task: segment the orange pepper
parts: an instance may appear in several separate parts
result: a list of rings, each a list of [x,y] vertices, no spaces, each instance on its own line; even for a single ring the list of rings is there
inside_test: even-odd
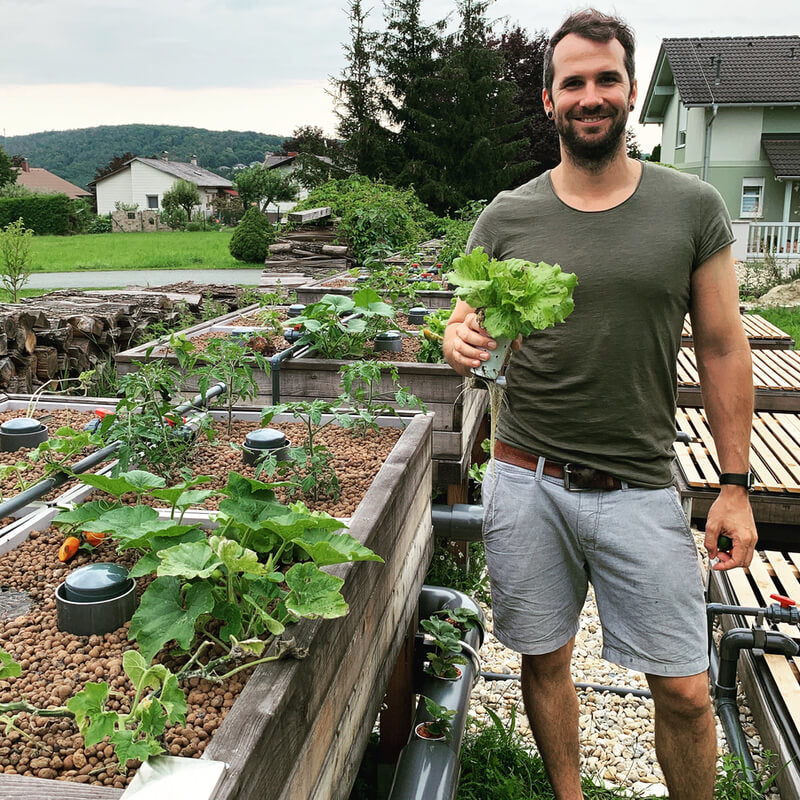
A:
[[[83,533],[84,537],[88,544],[92,545],[94,547],[99,546],[103,542],[105,537],[105,533],[101,532],[85,531]]]
[[[64,562],[69,561],[76,553],[80,545],[80,541],[74,536],[70,536],[65,539],[58,551],[58,557],[59,561]]]

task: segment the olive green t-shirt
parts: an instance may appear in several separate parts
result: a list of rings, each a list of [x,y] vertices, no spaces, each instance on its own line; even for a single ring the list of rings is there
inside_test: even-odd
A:
[[[505,404],[498,425],[498,438],[525,451],[563,463],[574,462],[603,470],[633,484],[655,488],[671,485],[677,390],[676,365],[683,321],[690,304],[692,271],[733,240],[729,216],[717,190],[693,176],[644,162],[639,184],[628,200],[609,210],[588,213],[570,208],[555,195],[548,171],[517,189],[499,194],[480,216],[469,239],[468,250],[480,245],[494,259],[518,258],[555,264],[579,277],[574,294],[575,309],[565,322],[528,337],[508,365]]]

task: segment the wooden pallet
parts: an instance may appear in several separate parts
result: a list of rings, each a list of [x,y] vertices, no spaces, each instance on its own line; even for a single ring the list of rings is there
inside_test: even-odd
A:
[[[800,524],[800,414],[758,411],[754,414],[750,453],[750,464],[754,477],[754,489],[751,495],[751,504],[756,522],[792,525]],[[695,518],[704,519],[719,490],[719,471],[717,453],[703,408],[679,407],[676,418],[677,429],[690,435],[692,441],[687,444],[675,442],[678,471],[678,483],[682,498],[691,500],[691,515]]]
[[[792,350],[757,349],[752,351],[753,373],[753,380],[755,392],[755,406],[757,410],[784,411],[800,411],[800,351]],[[702,406],[699,378],[694,348],[684,347],[679,352],[677,364],[678,388],[678,406]]]
[[[743,314],[741,317],[746,334],[750,343],[751,349],[794,349],[795,343],[791,336],[759,315]],[[693,347],[693,333],[690,318],[687,314],[684,322],[682,332],[682,346]]]
[[[736,669],[764,747],[776,755],[778,766],[777,781],[783,800],[800,800],[800,753],[792,747],[791,740],[797,740],[800,729],[800,657],[789,658],[782,655],[753,656],[750,652],[742,651]],[[750,569],[711,573],[710,594],[713,601],[749,607],[764,607],[774,602],[769,596],[774,593],[786,595],[800,601],[800,553],[766,550],[755,553]],[[753,624],[753,618],[737,618],[723,614],[721,621],[724,630]],[[769,626],[800,642],[800,626],[778,624]]]

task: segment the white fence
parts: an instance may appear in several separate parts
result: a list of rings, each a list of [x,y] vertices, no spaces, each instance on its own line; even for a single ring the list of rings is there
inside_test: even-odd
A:
[[[749,227],[747,247],[747,260],[762,260],[766,255],[770,255],[777,259],[782,259],[795,261],[800,260],[800,223],[750,223]]]

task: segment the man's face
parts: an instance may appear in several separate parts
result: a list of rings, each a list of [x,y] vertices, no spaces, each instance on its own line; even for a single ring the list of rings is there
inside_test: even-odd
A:
[[[543,100],[546,111],[553,111],[555,124],[563,146],[576,160],[588,164],[602,164],[608,162],[623,146],[630,104],[635,103],[636,85],[631,88],[624,62],[624,49],[617,39],[606,42],[596,42],[574,34],[569,34],[556,45],[553,54],[553,77],[552,96],[543,89]]]

